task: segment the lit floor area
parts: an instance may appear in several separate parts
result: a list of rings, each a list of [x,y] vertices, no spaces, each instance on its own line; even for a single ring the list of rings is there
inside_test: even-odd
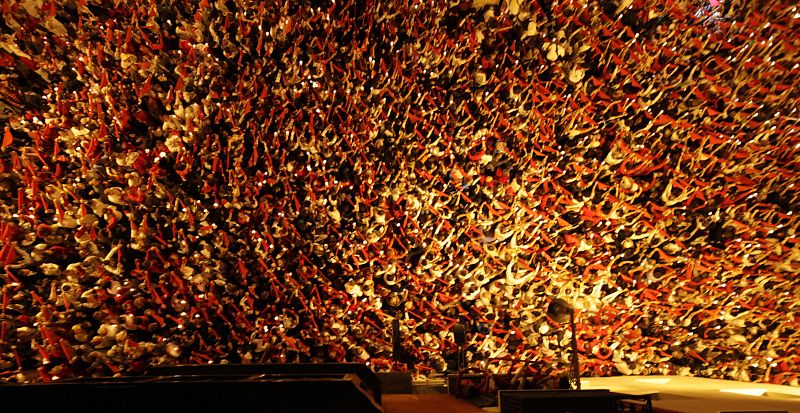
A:
[[[582,378],[582,388],[586,390],[599,389],[607,389],[613,392],[637,395],[652,395],[654,413],[692,413],[775,412],[800,413],[800,387],[795,387],[757,383],[752,383],[679,376],[620,376],[618,377],[592,378]],[[500,412],[498,407],[480,408],[473,404],[441,392],[445,391],[443,384],[414,383],[415,394],[385,394],[382,399],[385,413],[455,413]]]
[[[633,394],[652,394],[654,409],[659,412],[707,413],[757,411],[782,411],[800,413],[800,388],[795,387],[758,383],[751,383],[680,376],[619,376],[621,377],[588,378],[582,379],[582,388],[587,389],[608,389],[614,392]]]

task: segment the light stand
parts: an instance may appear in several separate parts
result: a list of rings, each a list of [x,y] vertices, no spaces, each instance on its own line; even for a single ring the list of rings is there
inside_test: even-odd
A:
[[[547,310],[547,314],[555,323],[563,324],[569,321],[571,333],[571,352],[572,352],[570,381],[572,389],[581,390],[580,374],[578,358],[577,344],[575,328],[574,308],[565,300],[560,298],[555,298],[549,303]]]
[[[400,321],[398,317],[395,317],[392,321],[392,351],[393,371],[396,370],[401,358],[400,354],[402,350],[402,345],[400,337]]]
[[[463,348],[466,343],[466,325],[459,323],[454,325],[452,329],[454,337],[454,340],[458,348],[457,353],[457,370],[460,372],[464,368],[465,364],[465,357]]]

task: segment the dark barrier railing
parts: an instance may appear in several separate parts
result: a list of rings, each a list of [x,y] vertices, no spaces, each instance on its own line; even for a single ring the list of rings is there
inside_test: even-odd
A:
[[[252,375],[296,375],[306,377],[312,377],[322,375],[330,375],[355,374],[366,387],[375,401],[381,404],[381,383],[377,375],[365,364],[353,363],[276,363],[274,364],[238,364],[178,365],[156,366],[149,368],[146,373],[149,376],[211,376]]]
[[[381,413],[383,409],[368,386],[355,374],[347,373],[250,374],[250,372],[235,373],[232,366],[223,368],[224,374],[212,375],[205,369],[198,374],[187,374],[186,370],[157,369],[152,372],[159,374],[139,377],[77,379],[37,384],[0,386],[0,397],[5,411],[104,413],[110,412],[135,413],[259,412],[269,413],[314,412]],[[165,374],[172,370],[177,374]]]
[[[612,392],[607,390],[509,390],[499,392],[500,409],[502,413],[593,413],[649,413],[653,411],[651,397],[647,395],[632,395]]]

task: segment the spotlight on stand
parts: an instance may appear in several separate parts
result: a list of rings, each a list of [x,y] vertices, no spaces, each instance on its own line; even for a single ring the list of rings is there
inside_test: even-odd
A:
[[[633,395],[613,392],[603,389],[581,390],[581,386],[575,330],[575,311],[571,304],[562,298],[553,298],[548,305],[546,315],[556,323],[563,324],[569,322],[572,334],[571,340],[572,354],[570,378],[571,390],[500,390],[499,395],[500,412],[529,413],[562,413],[566,412],[583,413],[649,412],[653,412],[651,395]]]
[[[547,314],[555,323],[563,324],[569,321],[571,333],[571,350],[572,354],[570,380],[572,389],[581,390],[580,373],[578,359],[575,325],[574,309],[566,300],[559,298],[553,298],[547,308]]]

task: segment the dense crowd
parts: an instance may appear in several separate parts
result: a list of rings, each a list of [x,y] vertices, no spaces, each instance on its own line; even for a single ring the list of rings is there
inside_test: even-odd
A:
[[[675,374],[799,385],[800,238],[798,80],[800,10],[784,1],[516,0],[289,0],[285,1],[3,0],[0,27],[0,126],[4,128],[0,156],[0,254],[2,293],[0,378],[24,382],[90,375],[137,374],[153,364],[364,361],[380,370],[407,369],[422,377],[443,371],[457,349],[450,331],[456,322],[468,325],[467,361],[471,367],[553,378],[569,368],[569,332],[546,317],[544,309],[552,297],[564,297],[576,306],[581,367],[584,375]],[[391,323],[400,317],[402,349],[392,360]]]

